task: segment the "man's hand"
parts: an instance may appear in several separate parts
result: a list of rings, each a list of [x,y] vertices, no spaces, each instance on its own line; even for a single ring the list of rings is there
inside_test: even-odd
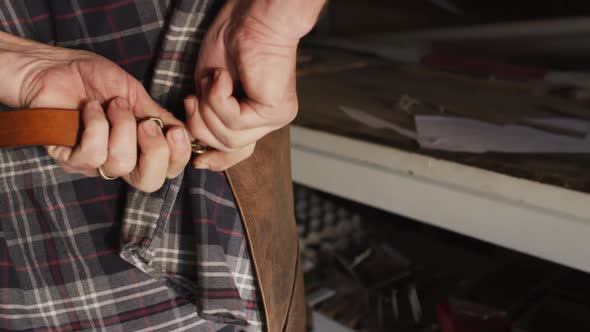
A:
[[[140,190],[152,192],[160,188],[167,177],[172,178],[180,174],[190,159],[190,140],[183,124],[151,99],[141,84],[118,66],[105,58],[88,52],[58,48],[39,44],[0,33],[0,52],[3,60],[9,60],[16,69],[14,80],[0,87],[0,102],[15,108],[60,108],[81,109],[83,130],[79,145],[73,148],[58,146],[47,147],[48,152],[66,172],[96,176],[98,166],[109,176],[122,178],[131,185]],[[155,121],[137,121],[148,117],[160,117],[169,129],[165,135]]]
[[[245,0],[229,0],[213,23],[203,40],[195,75],[197,95],[188,97],[185,101],[189,129],[194,137],[203,143],[217,150],[208,152],[194,160],[195,167],[216,170],[224,170],[250,156],[254,150],[256,141],[270,132],[286,125],[294,119],[298,110],[295,73],[297,46],[300,38],[311,29],[321,6],[318,6],[317,13],[308,20],[311,24],[303,25],[300,20],[294,20],[291,28],[286,27],[290,15],[297,17],[297,13],[286,13],[290,8],[281,8],[280,4],[274,8],[272,1]],[[322,4],[324,0],[305,0]],[[277,15],[272,11],[278,11]]]

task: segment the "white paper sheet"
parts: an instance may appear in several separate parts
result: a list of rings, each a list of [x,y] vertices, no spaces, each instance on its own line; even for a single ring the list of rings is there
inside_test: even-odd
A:
[[[419,144],[424,148],[449,151],[478,153],[491,152],[520,153],[590,153],[590,135],[587,134],[585,139],[566,136],[552,133],[525,126],[515,125],[497,125],[481,121],[458,117],[440,116],[415,116]],[[586,121],[574,119],[543,119],[534,121],[541,123],[549,123],[556,126],[575,130],[589,132],[590,124]]]
[[[342,111],[352,119],[366,126],[377,129],[387,129],[392,130],[403,136],[405,136],[414,139],[419,139],[416,133],[410,130],[401,127],[397,125],[387,121],[381,119],[366,112],[362,110],[340,105],[339,107],[341,111]]]
[[[391,130],[403,136],[416,140],[422,148],[445,151],[479,153],[492,152],[515,153],[590,153],[590,121],[572,118],[562,117],[530,119],[529,122],[586,133],[585,139],[562,135],[522,125],[498,125],[482,121],[460,117],[427,115],[415,115],[416,133],[401,127],[362,110],[340,105],[339,108],[352,119],[366,126],[376,129],[384,129]]]

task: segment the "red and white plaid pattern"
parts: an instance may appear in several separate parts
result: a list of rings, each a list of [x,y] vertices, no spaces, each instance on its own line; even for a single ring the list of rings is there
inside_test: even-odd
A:
[[[183,175],[167,182],[163,188],[154,194],[146,194],[130,188],[122,181],[109,181],[66,174],[49,158],[42,147],[0,149],[0,330],[5,331],[260,331],[263,327],[257,285],[242,221],[224,174],[187,168]],[[111,59],[144,83],[154,98],[182,119],[182,98],[193,90],[192,74],[203,31],[221,5],[220,1],[156,0],[0,0],[0,29],[19,36],[59,46],[89,50]]]

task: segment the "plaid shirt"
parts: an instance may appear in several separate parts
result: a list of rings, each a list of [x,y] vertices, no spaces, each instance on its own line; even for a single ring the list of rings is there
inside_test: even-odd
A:
[[[69,331],[73,330],[130,331],[260,331],[263,326],[256,280],[252,268],[248,243],[234,199],[224,174],[187,168],[183,176],[167,181],[162,189],[153,194],[140,193],[119,180],[112,182],[63,173],[41,147],[0,149],[0,331]],[[0,0],[0,30],[53,45],[89,50],[111,59],[144,83],[154,99],[181,117],[183,97],[193,90],[192,73],[203,30],[221,4],[213,0],[109,0]]]

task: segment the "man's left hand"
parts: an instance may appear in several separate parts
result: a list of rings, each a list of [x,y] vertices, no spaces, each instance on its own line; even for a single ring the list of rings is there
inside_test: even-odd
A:
[[[253,152],[257,140],[269,133],[286,125],[294,119],[298,109],[295,72],[297,48],[300,36],[287,34],[277,29],[269,22],[251,12],[238,0],[229,0],[211,26],[203,41],[195,75],[197,95],[186,97],[187,125],[192,135],[202,143],[214,149],[195,159],[194,167],[219,171],[224,170],[249,157]]]

